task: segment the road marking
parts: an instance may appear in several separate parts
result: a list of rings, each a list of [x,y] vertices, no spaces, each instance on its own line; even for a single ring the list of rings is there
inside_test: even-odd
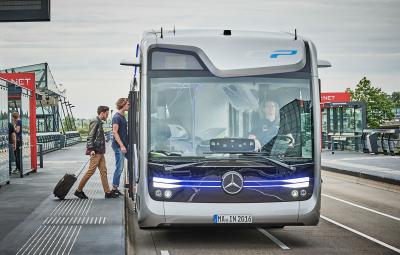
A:
[[[52,247],[54,243],[60,235],[61,233],[61,229],[64,227],[62,226],[61,225],[60,230],[59,232],[57,228],[57,232],[56,230],[55,234],[53,237],[53,240],[50,245],[47,249],[45,253],[43,253],[45,254],[41,253],[41,255],[44,254],[42,255],[47,255],[47,254],[50,250]]]
[[[92,198],[89,206],[87,209],[85,216],[87,216],[89,211],[91,208],[92,204],[94,200]]]
[[[59,244],[61,240],[64,236],[66,232],[67,229],[68,231],[68,226],[64,227],[63,225],[60,229],[60,231],[59,231],[61,234],[58,239],[55,245],[50,253],[51,255],[56,253],[54,253],[54,252],[57,247]],[[48,252],[50,250],[49,248]]]
[[[320,215],[321,218],[327,221],[345,229],[363,237],[369,240],[381,245],[398,253],[400,253],[400,249],[392,246],[381,241],[363,233],[351,228],[333,220],[329,218],[322,215]]]
[[[64,238],[60,246],[59,247],[58,252],[57,250],[56,254],[59,254],[65,242],[68,238],[69,235],[71,231],[74,226],[67,226],[67,228],[69,228],[67,233]]]
[[[47,245],[48,245],[52,238],[54,238],[56,233],[57,233],[58,229],[60,226],[57,226],[56,228],[49,239],[48,240],[45,245],[44,245],[39,253],[39,254],[43,254],[46,249]]]
[[[390,218],[395,220],[400,221],[400,218],[387,214],[371,209],[354,203],[329,195],[325,194],[322,194],[322,196],[328,197],[335,200],[351,205],[355,207],[357,207],[374,213]]]
[[[64,251],[63,249],[62,255],[64,255],[65,252],[69,245],[71,241],[74,236],[75,232],[78,228],[78,226],[74,226],[74,229],[66,245],[65,246]]]
[[[33,243],[34,245],[32,247],[31,246],[29,250],[27,250],[22,254],[26,254],[27,251],[29,252],[27,254],[29,255],[37,245],[41,242],[44,242],[41,240],[45,240],[43,239],[45,236],[45,235],[47,236],[52,227],[50,227],[46,229],[47,230],[43,232],[43,233],[38,240]]]
[[[282,249],[287,250],[291,249],[290,248],[284,244],[279,240],[267,231],[265,229],[261,228],[257,228],[258,232],[259,231],[266,236],[272,241],[276,244]]]
[[[80,232],[82,226],[79,226],[79,228],[74,240],[71,246],[70,247],[70,248],[67,254],[70,254],[73,247]]]
[[[24,253],[32,244],[42,232],[45,228],[46,230],[46,226],[40,226],[35,232],[21,248],[17,253],[16,255],[20,254],[23,249],[26,248],[25,249]],[[36,237],[31,241],[33,242],[30,242],[33,237]],[[40,228],[40,231],[37,235],[37,233],[39,230]],[[29,244],[30,245],[25,248],[25,247],[27,245]]]
[[[161,250],[160,253],[162,255],[170,255],[169,251],[167,250]]]
[[[34,248],[36,247],[36,248],[35,252],[32,254],[34,255],[45,242],[46,240],[52,232],[54,230],[55,226],[52,226],[48,228],[49,231],[45,233],[46,235],[47,236],[43,235],[41,239],[36,242],[35,246],[34,246],[31,248],[29,253],[28,254],[28,255],[32,252]],[[36,246],[38,243],[39,245],[37,247]]]
[[[62,202],[59,202],[55,209],[51,212],[50,216],[52,216],[55,212],[62,204],[64,202],[60,201]]]

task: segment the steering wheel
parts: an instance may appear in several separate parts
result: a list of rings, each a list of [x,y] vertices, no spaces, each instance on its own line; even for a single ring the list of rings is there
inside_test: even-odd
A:
[[[277,139],[286,141],[289,145],[294,145],[294,139],[292,135],[291,134],[289,135],[277,135],[276,138]]]
[[[273,138],[267,143],[262,146],[261,151],[264,151],[271,152],[272,149],[277,140],[286,142],[288,146],[288,148],[292,148],[294,145],[295,140],[291,134],[283,135],[285,134],[279,134],[281,135],[277,135]]]

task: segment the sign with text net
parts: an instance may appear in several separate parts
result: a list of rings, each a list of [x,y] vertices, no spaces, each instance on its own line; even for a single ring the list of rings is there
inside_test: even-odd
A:
[[[15,22],[19,21],[23,22],[32,21],[50,21],[50,0],[0,0],[0,22]]]
[[[331,103],[346,102],[350,102],[350,93],[346,92],[322,92],[321,95],[321,103]]]

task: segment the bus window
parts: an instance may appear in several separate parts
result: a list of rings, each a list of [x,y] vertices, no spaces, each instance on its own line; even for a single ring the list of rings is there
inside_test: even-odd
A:
[[[311,157],[311,129],[310,81],[306,79],[262,78],[257,77],[249,78],[186,77],[175,77],[171,78],[152,78],[150,88],[150,131],[149,144],[152,151],[165,151],[186,156],[204,156],[204,152],[210,153],[209,145],[210,139],[232,137],[254,139],[258,144],[257,150],[263,150],[272,155],[303,156]]]

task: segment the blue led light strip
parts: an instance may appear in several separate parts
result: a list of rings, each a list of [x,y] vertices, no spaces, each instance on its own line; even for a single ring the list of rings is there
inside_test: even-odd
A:
[[[156,188],[221,188],[221,181],[215,180],[183,180],[164,178],[157,177],[153,177],[153,187]],[[298,188],[302,188],[309,187],[309,177],[301,177],[303,178],[298,178],[282,180],[252,180],[244,181],[244,188],[266,188],[275,187]]]

